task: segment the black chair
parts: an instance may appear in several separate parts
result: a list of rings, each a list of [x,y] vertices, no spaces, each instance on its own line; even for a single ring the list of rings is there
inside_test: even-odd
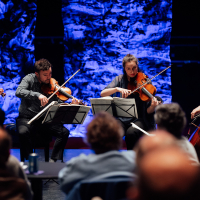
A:
[[[76,184],[67,196],[66,200],[90,200],[94,197],[96,196],[100,197],[104,200],[119,200],[126,199],[126,191],[129,187],[130,183],[134,181],[134,177],[120,176],[114,176],[116,177],[111,177],[103,179],[97,180],[88,180],[82,181]]]
[[[20,148],[19,137],[16,130],[16,124],[14,123],[8,123],[10,124],[5,124],[4,127],[9,134],[12,138],[12,147],[19,148]]]
[[[4,126],[8,133],[11,135],[12,139],[12,143],[14,147],[20,147],[19,138],[16,128],[16,124],[15,123],[11,123],[9,124],[5,124]],[[33,150],[34,153],[36,148],[44,147],[45,162],[49,162],[49,145],[51,141],[50,140],[46,142],[41,143],[41,142],[39,143],[37,142],[41,140],[36,139],[38,138],[33,138],[33,144],[34,147]],[[25,159],[21,150],[22,149],[20,149],[20,153],[21,161],[24,162],[25,160]]]

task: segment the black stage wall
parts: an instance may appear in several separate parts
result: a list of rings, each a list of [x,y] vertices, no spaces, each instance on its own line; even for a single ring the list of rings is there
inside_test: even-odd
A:
[[[64,38],[64,28],[63,24],[61,11],[62,9],[62,0],[37,0],[37,12],[35,32],[35,38],[34,42],[35,50],[35,60],[38,60],[42,58],[45,58],[50,61],[53,66],[53,76],[60,84],[64,83],[64,68],[63,70],[64,63],[63,59],[64,53],[63,36]]]
[[[200,104],[200,49],[200,6],[198,1],[192,1],[186,0],[178,1],[174,0],[173,2],[172,11],[173,15],[172,19],[172,31],[170,49],[170,55],[172,63],[171,79],[172,81],[172,101],[180,104],[186,113],[188,121],[190,123],[190,114],[192,110]]]

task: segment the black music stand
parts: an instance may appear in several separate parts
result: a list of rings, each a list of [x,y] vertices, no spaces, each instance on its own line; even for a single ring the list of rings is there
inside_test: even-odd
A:
[[[116,116],[116,109],[115,105],[112,100],[107,100],[102,104],[103,103],[96,101],[98,102],[93,102],[91,101],[93,115],[97,114],[98,113],[103,110],[104,111],[105,111],[111,114],[111,115]]]
[[[84,121],[91,107],[79,105],[66,105],[58,104],[50,107],[46,114],[46,115],[43,121],[42,120],[42,124],[46,123],[57,124],[59,123],[64,124],[82,124]]]
[[[135,99],[115,98],[109,98],[108,99],[102,98],[93,99],[89,100],[91,101],[93,116],[101,111],[105,111],[108,112],[112,115],[116,117],[121,117],[130,118],[134,117],[138,118],[137,110],[136,106]]]

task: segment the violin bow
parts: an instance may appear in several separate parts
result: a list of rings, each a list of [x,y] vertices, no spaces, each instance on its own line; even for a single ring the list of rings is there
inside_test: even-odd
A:
[[[171,67],[171,65],[169,66],[160,72],[150,79],[137,88],[130,93],[132,94],[133,93],[148,83],[153,79],[165,71]]]
[[[48,100],[52,98],[53,95],[61,89],[61,87],[62,87],[70,80],[81,70],[79,68],[69,79],[56,89],[56,90],[48,99]]]
[[[149,136],[155,136],[155,134],[150,134],[144,130],[142,129],[134,123],[131,123],[133,128],[136,128],[141,131],[145,134]]]
[[[200,117],[200,114],[198,114],[194,116],[193,121],[197,118]]]
[[[199,126],[195,124],[194,123],[197,118],[200,117],[200,114],[196,114],[198,115],[195,115],[190,124],[189,122],[190,127],[191,126],[192,125],[196,127],[198,129],[200,129],[200,126]],[[189,137],[193,134],[189,133],[191,132],[190,128],[191,130],[191,127],[189,128],[188,133],[188,137]]]
[[[30,120],[26,123],[28,124],[31,124],[34,120],[40,117],[48,108],[56,103],[56,101],[52,101],[50,104],[43,109],[35,116]]]

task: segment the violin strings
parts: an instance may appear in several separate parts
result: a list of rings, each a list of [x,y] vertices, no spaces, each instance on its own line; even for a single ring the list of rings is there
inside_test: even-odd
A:
[[[48,99],[49,101],[50,97],[51,99],[53,95],[60,90],[60,88],[64,86],[70,79],[71,81],[71,77],[72,79],[80,70],[79,68],[69,79],[60,86],[58,88]]]
[[[171,67],[171,65],[169,66],[163,70],[153,77],[140,86],[131,92],[131,94],[138,90],[139,89],[143,86],[148,83],[153,79],[165,71],[169,68]]]

